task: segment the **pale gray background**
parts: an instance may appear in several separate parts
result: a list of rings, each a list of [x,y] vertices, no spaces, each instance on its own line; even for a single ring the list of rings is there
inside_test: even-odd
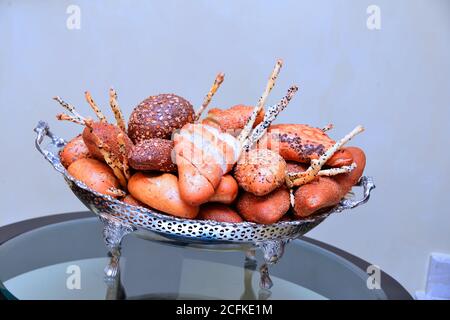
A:
[[[276,102],[293,82],[302,88],[278,122],[299,122],[322,126],[332,121],[337,128],[330,134],[337,139],[361,122],[368,130],[353,141],[364,148],[368,157],[367,174],[375,177],[377,186],[372,199],[367,205],[354,211],[331,217],[308,235],[337,246],[379,265],[403,284],[411,292],[424,287],[428,254],[433,251],[450,252],[449,172],[450,32],[450,1],[411,1],[207,1],[72,1],[0,1],[0,77],[1,159],[0,190],[3,200],[0,212],[0,225],[39,216],[85,209],[64,184],[63,180],[35,150],[33,128],[40,118],[49,121],[53,130],[68,139],[81,129],[74,124],[57,122],[53,116],[62,110],[50,97],[60,95],[78,107],[83,114],[92,114],[84,100],[83,91],[89,89],[99,104],[106,110],[109,85],[118,90],[120,103],[127,117],[135,105],[151,94],[174,92],[187,98],[195,105],[199,104],[218,71],[226,72],[226,79],[212,105],[225,107],[238,103],[255,104],[276,58],[282,57],[286,63],[268,103]],[[367,8],[371,3],[381,7],[382,30],[371,31],[366,28]],[[68,30],[66,8],[70,3],[81,6],[81,30]]]

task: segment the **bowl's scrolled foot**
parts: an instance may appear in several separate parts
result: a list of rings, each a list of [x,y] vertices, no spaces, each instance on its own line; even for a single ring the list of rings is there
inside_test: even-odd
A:
[[[267,263],[263,263],[260,268],[260,289],[264,290],[268,290],[272,288],[273,284],[273,282],[270,277],[268,265]]]
[[[278,262],[282,257],[284,253],[285,244],[289,241],[286,240],[270,240],[256,244],[261,249],[263,253],[264,261],[260,268],[260,288],[264,291],[268,291],[273,285],[269,272],[269,266]],[[270,296],[270,291],[268,292],[262,292],[263,296]]]
[[[105,276],[105,281],[114,283],[116,278],[119,274],[121,250],[121,244],[124,236],[136,230],[133,226],[125,224],[114,219],[109,217],[101,216],[100,215],[100,219],[103,223],[103,238],[106,246],[109,252],[110,260],[108,265],[104,268]]]

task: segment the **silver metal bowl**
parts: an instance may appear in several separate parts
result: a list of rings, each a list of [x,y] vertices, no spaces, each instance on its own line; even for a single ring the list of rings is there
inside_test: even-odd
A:
[[[255,261],[255,249],[262,249],[265,262],[261,267],[261,286],[268,289],[271,285],[267,266],[277,262],[283,254],[285,244],[291,240],[303,235],[315,227],[331,214],[341,212],[346,209],[352,209],[368,201],[370,196],[371,190],[375,188],[372,178],[363,176],[357,186],[362,187],[363,195],[361,199],[344,199],[336,206],[323,213],[304,219],[292,221],[284,221],[269,225],[265,225],[248,222],[236,223],[228,223],[205,220],[194,220],[177,218],[163,213],[159,211],[130,205],[106,195],[101,194],[89,188],[82,182],[73,178],[60,162],[59,151],[68,143],[63,139],[58,137],[51,132],[48,123],[40,121],[34,130],[37,134],[36,141],[36,148],[64,178],[72,191],[104,224],[103,237],[111,256],[110,264],[104,269],[107,276],[113,278],[118,274],[121,242],[124,236],[131,233],[148,240],[166,242],[173,244],[207,249],[222,250],[242,250],[246,252],[246,264],[253,265]],[[50,139],[49,143],[43,144],[46,137]]]

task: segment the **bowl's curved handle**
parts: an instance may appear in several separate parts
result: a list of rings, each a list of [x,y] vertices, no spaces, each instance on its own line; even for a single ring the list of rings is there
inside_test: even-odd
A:
[[[52,165],[56,170],[60,172],[64,172],[65,170],[61,163],[58,155],[58,151],[68,143],[63,139],[58,137],[51,132],[48,124],[44,121],[39,121],[37,125],[34,130],[37,134],[35,141],[35,145],[37,149]],[[51,139],[51,143],[44,148],[42,145],[45,137],[49,137]]]
[[[360,199],[356,199],[352,198],[348,199],[345,199],[341,201],[338,209],[341,211],[347,209],[352,209],[357,207],[365,203],[369,200],[371,193],[372,190],[376,187],[375,185],[372,177],[362,176],[356,186],[359,186],[363,188],[363,197]]]

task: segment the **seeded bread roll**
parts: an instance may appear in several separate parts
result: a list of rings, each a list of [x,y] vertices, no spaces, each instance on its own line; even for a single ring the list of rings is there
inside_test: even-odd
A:
[[[128,157],[129,165],[136,170],[150,171],[177,172],[177,166],[172,161],[171,153],[174,145],[173,141],[164,139],[154,138],[142,141],[136,144],[132,149]]]
[[[240,187],[247,191],[255,195],[260,196],[266,195],[284,184],[285,180],[286,166],[285,160],[277,153],[267,149],[253,149],[243,155],[238,162],[235,169],[235,177]]]
[[[173,131],[182,127],[187,123],[192,123],[194,120],[194,111],[193,107],[188,101],[181,97],[174,94],[160,94],[155,96],[151,96],[139,104],[133,111],[130,117],[128,132],[132,141],[136,143],[153,138],[170,139]]]
[[[306,163],[310,163],[311,159],[317,159],[336,143],[321,129],[302,124],[276,124],[270,126],[267,134],[259,142],[259,148],[265,147],[278,153],[287,161],[292,161]],[[342,149],[336,152],[326,163],[327,166],[336,167],[340,167],[352,164],[353,160],[350,153]]]

